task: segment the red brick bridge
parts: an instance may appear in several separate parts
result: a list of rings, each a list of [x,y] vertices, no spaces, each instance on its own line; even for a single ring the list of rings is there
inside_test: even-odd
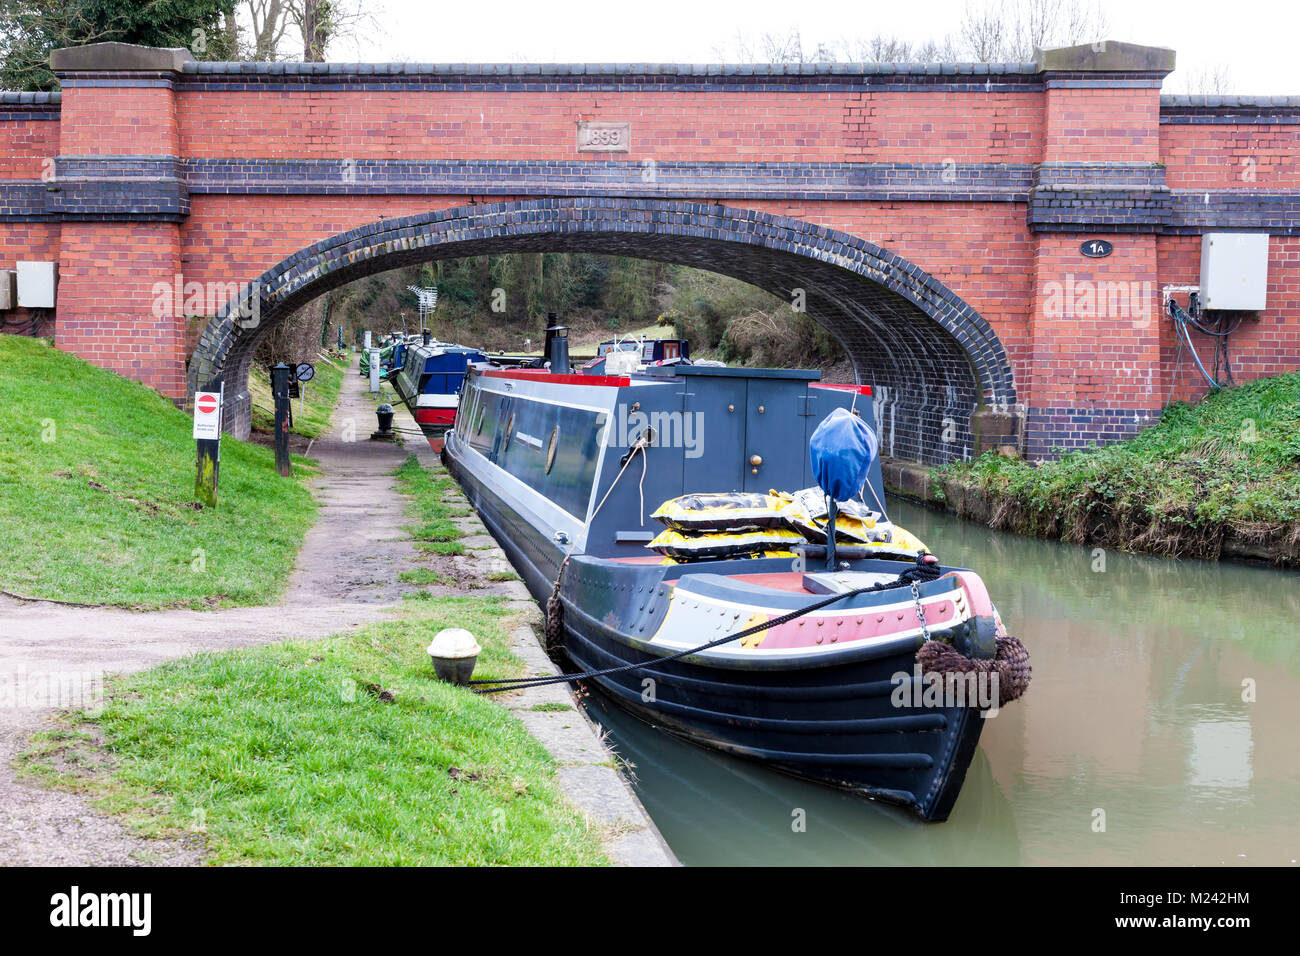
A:
[[[28,259],[58,262],[57,308],[4,313],[7,328],[53,336],[57,346],[152,386],[179,402],[218,371],[225,373],[228,430],[247,434],[250,406],[245,384],[257,341],[277,322],[320,293],[370,273],[424,260],[516,251],[587,251],[668,260],[733,275],[801,305],[846,346],[860,380],[874,385],[886,454],[931,463],[1011,444],[1032,457],[1126,436],[1157,416],[1170,397],[1194,398],[1204,390],[1162,309],[1162,288],[1197,283],[1203,232],[1269,233],[1268,308],[1248,316],[1230,343],[1238,381],[1300,367],[1300,97],[1172,97],[1159,92],[1175,61],[1173,51],[1111,42],[1042,52],[1034,63],[741,66],[654,64],[511,65],[195,63],[185,51],[102,44],[57,51],[52,58],[60,94],[3,94],[0,105],[0,269]],[[1081,244],[1101,238],[1114,246],[1109,257],[1085,257]]]

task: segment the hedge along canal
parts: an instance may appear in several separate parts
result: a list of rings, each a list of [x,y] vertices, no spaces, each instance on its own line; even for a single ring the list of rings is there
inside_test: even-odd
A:
[[[932,469],[895,462],[885,464],[885,481],[890,490],[996,529],[1081,544],[1175,557],[1244,559],[1291,567],[1300,566],[1300,373],[1292,373],[1214,392],[1194,407],[1179,402],[1168,407],[1160,422],[1126,442],[1065,455],[1055,461],[1033,464],[991,453],[977,459]]]

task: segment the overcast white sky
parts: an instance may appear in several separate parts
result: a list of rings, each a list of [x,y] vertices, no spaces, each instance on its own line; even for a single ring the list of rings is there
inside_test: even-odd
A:
[[[955,32],[966,0],[893,0],[889,2],[820,0],[482,0],[475,2],[432,3],[427,0],[362,0],[380,25],[351,42],[339,42],[329,53],[333,60],[456,62],[716,62],[718,48],[733,48],[737,31],[753,36],[799,29],[806,47],[854,36],[891,35],[917,42]],[[1246,94],[1300,94],[1299,53],[1300,4],[1295,0],[1099,0],[1109,22],[1109,39],[1175,48],[1179,67],[1166,83],[1166,91],[1183,92],[1190,73],[1226,67],[1231,91]]]

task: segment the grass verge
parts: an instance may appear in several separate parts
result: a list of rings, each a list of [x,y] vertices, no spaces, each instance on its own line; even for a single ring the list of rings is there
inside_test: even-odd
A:
[[[407,512],[416,522],[406,528],[419,549],[445,555],[463,554],[465,548],[457,540],[464,535],[451,518],[461,510],[444,500],[446,495],[459,490],[454,479],[444,471],[430,472],[421,466],[416,455],[411,453],[395,473],[399,490],[411,498]]]
[[[333,365],[318,356],[314,360],[315,376],[311,381],[300,386],[301,399],[292,399],[292,420],[291,433],[312,439],[321,437],[328,429],[330,417],[337,400],[346,370],[343,364],[353,362],[353,356],[345,354]],[[254,430],[274,434],[274,407],[268,373],[262,368],[249,372],[249,390],[252,401],[252,426]]]
[[[1095,542],[1130,550],[1203,558],[1218,558],[1228,535],[1264,546],[1278,564],[1300,564],[1300,373],[1291,373],[1216,392],[1194,406],[1177,403],[1168,408],[1159,423],[1125,442],[1063,456],[1055,461],[1032,464],[991,453],[969,462],[946,465],[931,472],[933,484],[941,489],[950,483],[983,489],[991,503],[990,526],[1078,543]]]
[[[199,655],[111,682],[104,706],[96,712],[69,714],[58,730],[38,735],[18,764],[22,776],[84,793],[99,810],[120,815],[135,832],[150,836],[194,835],[204,841],[212,863],[291,865],[584,865],[604,863],[599,834],[562,800],[553,783],[554,761],[510,713],[490,700],[434,680],[424,648],[440,628],[453,626],[470,628],[484,648],[476,677],[516,676],[522,665],[508,650],[507,636],[514,617],[500,598],[434,598],[410,604],[400,620],[324,640]]]
[[[281,479],[275,474],[271,449],[225,437],[222,442],[219,507],[203,510],[192,499],[196,454],[190,417],[157,392],[53,348],[46,340],[4,335],[0,337],[0,555],[0,588],[28,596],[136,607],[256,605],[270,602],[286,583],[305,532],[314,519],[315,505],[301,478],[313,471],[308,460],[295,456],[296,479]]]

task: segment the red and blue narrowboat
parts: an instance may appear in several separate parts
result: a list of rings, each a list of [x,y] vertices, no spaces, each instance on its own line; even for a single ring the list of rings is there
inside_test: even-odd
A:
[[[473,362],[486,362],[486,356],[479,350],[460,345],[419,339],[400,343],[395,351],[394,362],[397,371],[388,376],[400,398],[406,405],[426,436],[436,447],[445,432],[454,422],[460,393],[467,366]]]

